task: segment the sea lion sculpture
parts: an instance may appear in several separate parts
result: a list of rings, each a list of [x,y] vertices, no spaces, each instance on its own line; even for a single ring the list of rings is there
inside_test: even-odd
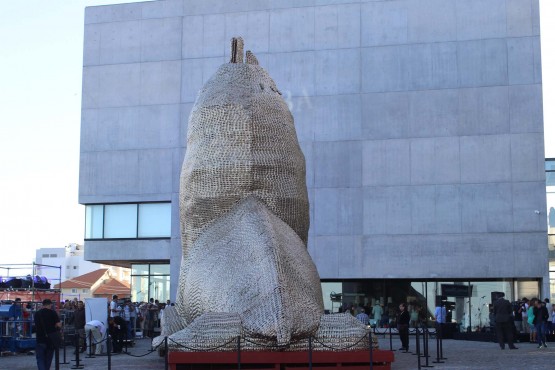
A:
[[[190,115],[187,136],[187,150],[182,169],[180,188],[180,216],[183,253],[176,306],[165,309],[162,337],[168,335],[172,343],[186,343],[189,348],[231,350],[235,348],[234,339],[238,336],[251,338],[251,342],[243,344],[243,348],[265,349],[269,347],[291,349],[310,336],[330,336],[344,344],[348,342],[333,328],[337,326],[357,340],[366,335],[365,327],[347,315],[323,315],[323,300],[319,275],[306,247],[309,227],[309,206],[305,177],[305,160],[297,139],[293,118],[275,83],[250,51],[246,52],[246,63],[243,63],[243,39],[233,37],[230,63],[222,65],[200,91]]]

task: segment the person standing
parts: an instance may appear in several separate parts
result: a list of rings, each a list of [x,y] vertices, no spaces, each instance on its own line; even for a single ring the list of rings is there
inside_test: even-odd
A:
[[[546,335],[547,321],[549,317],[547,309],[544,304],[540,299],[535,302],[534,315],[534,320],[533,322],[535,326],[538,347],[539,349],[543,348],[547,348],[546,341]]]
[[[42,308],[38,311],[35,314],[34,320],[36,332],[36,345],[35,352],[38,370],[49,370],[53,359],[55,349],[49,338],[49,335],[56,332],[61,329],[61,322],[56,312],[52,308],[52,302],[49,298],[42,301]]]
[[[118,302],[117,304],[118,297],[117,295],[113,295],[112,300],[110,303],[110,316],[111,318],[116,317],[120,315],[120,311],[118,307]]]
[[[376,301],[375,305],[373,307],[373,317],[376,323],[376,326],[379,327],[381,326],[381,321],[383,313],[383,310],[381,306],[379,301]]]
[[[533,298],[529,301],[529,305],[527,311],[527,316],[528,324],[530,331],[530,343],[534,343],[536,342],[537,334],[535,324],[534,325],[535,319],[534,312],[537,299]]]
[[[78,348],[76,348],[76,351],[84,352],[86,350],[85,337],[85,327],[86,321],[85,314],[85,310],[83,301],[78,301],[76,310],[74,312],[74,325],[76,332],[78,336]]]
[[[514,322],[512,314],[513,310],[510,302],[504,298],[505,294],[501,293],[499,298],[494,302],[493,307],[493,313],[495,317],[495,324],[498,342],[502,350],[505,349],[505,338],[507,338],[507,342],[510,349],[519,349],[514,346],[513,339],[514,326]]]
[[[369,316],[365,313],[365,309],[363,308],[361,308],[359,313],[356,317],[357,321],[358,320],[365,325],[368,325],[369,320]]]
[[[401,303],[399,306],[399,313],[397,316],[397,327],[399,334],[402,346],[400,350],[408,351],[409,347],[409,329],[410,315],[408,312],[407,307],[405,303]]]
[[[551,319],[553,311],[552,305],[550,304],[550,300],[547,298],[544,299],[545,304],[544,305],[546,308],[548,312],[548,319],[546,325],[546,334],[551,334],[551,333],[553,330],[552,323]]]

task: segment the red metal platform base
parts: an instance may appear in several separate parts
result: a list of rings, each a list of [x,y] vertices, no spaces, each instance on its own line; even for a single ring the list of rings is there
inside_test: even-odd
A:
[[[307,351],[285,352],[242,351],[240,355],[241,369],[262,369],[285,370],[291,369],[298,370],[308,370],[309,355]],[[168,359],[170,369],[177,370],[233,369],[237,369],[238,357],[237,352],[169,352]],[[316,370],[329,370],[339,368],[343,370],[370,370],[370,351],[357,351],[329,352],[313,351],[312,356],[312,367]],[[373,350],[373,370],[390,370],[394,357],[393,351]]]

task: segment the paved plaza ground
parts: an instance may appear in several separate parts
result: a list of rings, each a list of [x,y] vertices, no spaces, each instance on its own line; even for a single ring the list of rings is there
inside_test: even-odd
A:
[[[436,354],[434,341],[430,341],[431,357],[429,363],[434,366],[433,370],[502,370],[509,369],[546,370],[555,369],[555,343],[552,342],[548,349],[537,349],[535,344],[527,343],[518,343],[519,350],[501,350],[496,343],[458,340],[443,340],[445,362],[441,364],[434,364]],[[120,354],[112,356],[112,369],[123,370],[164,369],[164,360],[155,352],[142,357],[132,357],[147,354],[150,347],[150,341],[146,339],[137,340],[137,345],[129,350],[130,355]],[[0,370],[28,370],[37,369],[34,355],[23,355],[0,357]],[[418,369],[416,356],[410,353],[404,353],[396,351],[393,369],[398,370]],[[106,355],[100,357],[83,359],[84,369],[104,370],[108,368]],[[60,364],[60,369],[69,369],[75,364],[69,360],[73,357],[72,350],[68,348],[67,355],[69,364]],[[389,339],[380,337],[380,345],[382,349],[389,349]],[[400,347],[399,339],[393,339],[393,348],[396,349]],[[410,336],[410,347],[414,347],[414,336]]]

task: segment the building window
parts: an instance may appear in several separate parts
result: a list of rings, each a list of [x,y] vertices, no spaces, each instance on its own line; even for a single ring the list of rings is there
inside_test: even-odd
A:
[[[70,291],[73,293],[77,293],[77,290],[78,289],[74,288]]]
[[[170,264],[132,264],[131,280],[132,282],[131,287],[132,301],[137,302],[145,302],[152,298],[164,303],[170,296]]]
[[[42,254],[42,258],[48,258],[49,256],[49,254]]]
[[[76,270],[77,268],[77,266],[73,266],[73,269]]]
[[[88,289],[82,289],[82,293],[88,293]]]
[[[167,238],[171,237],[171,202],[159,202],[157,203],[110,204],[102,205],[86,205],[86,217],[85,240],[98,239],[126,239],[149,238]]]
[[[50,254],[49,257],[52,258],[57,258],[57,254]]]

